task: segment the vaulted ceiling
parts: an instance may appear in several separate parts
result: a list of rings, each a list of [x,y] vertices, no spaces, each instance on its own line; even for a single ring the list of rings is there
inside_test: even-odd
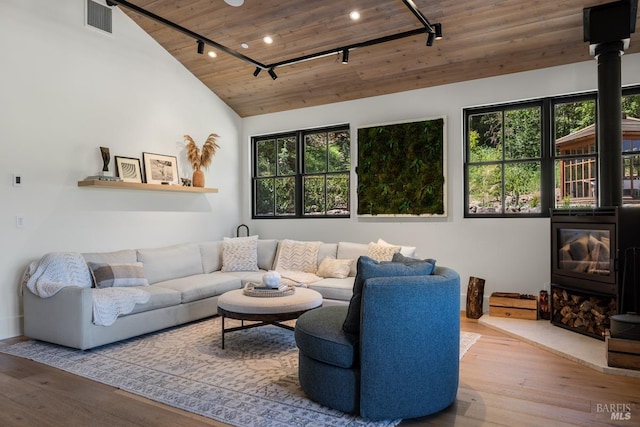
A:
[[[204,54],[197,54],[197,40],[123,6],[125,12],[200,80],[242,117],[362,98],[590,60],[588,44],[583,41],[583,8],[611,2],[608,0],[468,0],[446,1],[414,0],[415,5],[431,24],[442,23],[444,38],[426,47],[426,33],[351,50],[348,64],[342,64],[338,48],[424,27],[402,0],[246,0],[242,6],[232,7],[222,0],[132,0],[131,3],[262,64],[272,64],[332,49],[337,53],[320,58],[275,68],[278,79],[273,80],[265,70],[254,77],[255,65],[228,54],[222,49],[206,45]],[[640,52],[640,31],[632,34],[628,53]],[[353,9],[360,12],[360,20],[352,21],[348,15]],[[268,34],[274,42],[268,46],[262,39]],[[207,55],[210,49],[218,54],[215,59]]]

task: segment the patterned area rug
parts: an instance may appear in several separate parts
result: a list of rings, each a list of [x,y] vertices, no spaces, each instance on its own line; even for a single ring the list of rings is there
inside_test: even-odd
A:
[[[297,348],[291,331],[271,326],[233,332],[225,336],[225,351],[220,348],[220,317],[210,319],[154,333],[86,351],[77,350],[37,341],[26,341],[0,347],[1,352],[33,360],[175,407],[236,426],[338,426],[396,426],[401,420],[373,422],[321,406],[307,399],[299,386],[297,375]],[[460,357],[473,345],[480,335],[462,331]]]

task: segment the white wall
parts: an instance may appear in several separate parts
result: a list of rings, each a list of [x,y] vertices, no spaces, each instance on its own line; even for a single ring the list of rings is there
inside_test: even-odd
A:
[[[253,235],[257,233],[266,238],[286,236],[295,239],[315,239],[327,241],[354,241],[366,243],[380,237],[392,243],[417,246],[420,257],[435,257],[439,264],[455,268],[461,275],[461,304],[465,305],[467,284],[470,276],[485,278],[485,297],[495,290],[537,294],[550,279],[550,232],[549,219],[465,219],[463,203],[463,135],[462,108],[597,89],[597,64],[595,59],[583,63],[408,92],[248,118],[243,120],[244,194],[242,211]],[[251,155],[249,149],[250,136],[286,130],[323,126],[336,123],[350,123],[352,139],[352,160],[357,158],[357,128],[371,124],[437,117],[445,115],[447,119],[447,169],[448,217],[444,219],[424,219],[402,220],[359,218],[353,211],[351,219],[313,220],[251,220],[250,173]],[[640,55],[624,55],[622,59],[624,84],[640,84]],[[352,173],[351,205],[354,212],[357,205],[355,173]],[[485,311],[489,307],[485,298]]]
[[[29,262],[51,251],[100,251],[134,247],[148,247],[192,241],[215,239],[233,235],[240,215],[239,133],[242,121],[235,113],[117,8],[113,9],[113,36],[106,35],[84,26],[85,0],[1,0],[0,5],[0,49],[2,53],[0,83],[0,339],[20,334],[21,304],[18,285],[22,272]],[[220,149],[206,175],[206,186],[219,188],[219,194],[193,194],[78,188],[77,181],[102,169],[99,146],[110,147],[112,172],[116,155],[142,158],[143,151],[179,156],[180,176],[190,176],[191,170],[184,157],[182,137],[187,132],[201,145],[211,131],[219,134]],[[20,173],[24,182],[19,189],[12,186],[12,173]],[[17,215],[24,216],[26,227],[16,229]]]

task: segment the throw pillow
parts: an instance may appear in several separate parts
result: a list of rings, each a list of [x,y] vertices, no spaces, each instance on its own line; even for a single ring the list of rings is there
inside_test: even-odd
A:
[[[379,244],[371,242],[368,247],[368,257],[369,257],[377,261],[391,261],[394,253],[399,252],[401,248],[400,246],[394,246]]]
[[[367,279],[379,277],[399,277],[428,275],[432,271],[433,267],[430,263],[422,262],[407,263],[407,264],[395,262],[378,262],[368,257],[362,256],[357,260],[357,273],[354,283],[353,292],[343,326],[343,330],[347,333],[355,336],[359,335],[360,327],[361,302],[364,284]]]
[[[405,256],[410,257],[415,257],[416,255],[416,249],[418,249],[414,246],[401,246],[400,253],[401,253]],[[399,245],[394,245],[387,242],[380,238],[379,238],[377,242],[377,243],[381,245],[393,246],[397,246]]]
[[[318,265],[318,252],[321,242],[312,242],[297,241],[285,239],[279,242],[278,250],[275,269],[279,271],[296,271],[308,273],[316,273]]]
[[[131,263],[113,263],[115,264],[89,262],[88,265],[92,274],[94,283],[96,288],[122,287],[139,286],[148,286],[149,284],[144,272],[143,263],[139,262]]]
[[[221,271],[225,272],[240,271],[258,271],[257,257],[258,235],[245,237],[229,238],[225,237],[223,240],[222,253],[222,266]]]
[[[317,275],[321,277],[330,278],[338,278],[342,279],[348,277],[350,272],[351,266],[354,260],[350,259],[334,259],[336,258],[325,257],[321,262],[318,268]]]
[[[427,274],[433,274],[434,270],[435,270],[436,260],[431,258],[422,260],[420,259],[408,257],[403,255],[402,253],[398,252],[393,255],[392,262],[397,262],[407,264],[419,262],[417,263],[428,263],[432,265],[432,270]]]

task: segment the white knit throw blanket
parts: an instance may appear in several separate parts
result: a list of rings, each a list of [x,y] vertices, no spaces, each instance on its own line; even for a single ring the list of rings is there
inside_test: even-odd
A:
[[[141,289],[130,287],[112,287],[108,288],[103,288],[93,289],[93,319],[95,325],[108,326],[114,323],[120,314],[127,314],[134,310],[135,304],[147,302],[150,298],[150,293]]]
[[[67,286],[73,286],[91,288],[92,284],[91,274],[84,258],[80,253],[68,252],[48,253],[37,261],[30,263],[23,277],[22,284],[28,288],[32,293],[42,298],[51,297]],[[127,314],[132,311],[136,303],[144,303],[149,300],[150,294],[143,290],[135,288],[105,288],[92,290],[93,300],[93,320],[96,325],[107,326],[113,324],[120,314]]]
[[[280,274],[282,278],[288,279],[294,282],[299,286],[307,286],[311,283],[322,279],[316,275],[317,267],[318,254],[321,242],[316,242],[298,241],[285,239],[279,242],[277,257],[275,264],[275,270]]]

